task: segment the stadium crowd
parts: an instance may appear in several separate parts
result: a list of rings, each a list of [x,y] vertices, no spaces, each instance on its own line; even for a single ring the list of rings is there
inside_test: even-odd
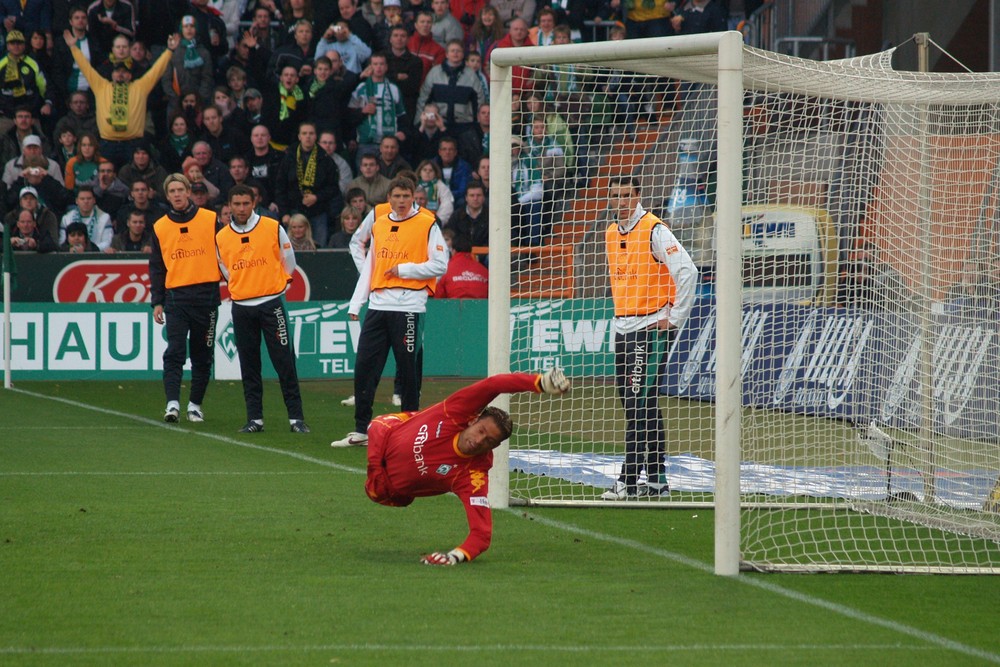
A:
[[[226,193],[238,183],[255,191],[258,211],[280,219],[297,251],[346,246],[352,232],[376,204],[385,202],[389,182],[403,172],[417,183],[416,199],[459,237],[460,247],[487,246],[490,122],[488,63],[493,49],[725,29],[730,9],[753,9],[751,2],[629,0],[453,0],[309,0],[95,0],[86,5],[67,0],[0,0],[3,13],[0,91],[0,213],[6,241],[22,252],[149,251],[153,223],[167,211],[162,184],[169,173],[183,173],[191,182],[191,196],[199,206],[214,208],[223,224],[230,220]],[[592,127],[604,121],[592,110],[623,95],[611,84],[593,90],[566,65],[541,78],[516,71],[512,206],[528,221],[514,243],[539,245],[551,226],[556,193],[586,177],[594,155]]]

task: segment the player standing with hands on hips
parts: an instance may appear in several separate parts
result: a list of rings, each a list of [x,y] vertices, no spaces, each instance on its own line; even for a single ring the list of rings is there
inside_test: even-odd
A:
[[[390,182],[389,195],[390,211],[376,219],[372,228],[371,248],[365,258],[348,310],[351,320],[357,320],[362,307],[367,300],[369,306],[360,333],[354,376],[355,411],[355,429],[342,439],[331,442],[332,447],[365,446],[368,442],[367,430],[372,418],[374,397],[390,348],[394,353],[402,389],[401,404],[403,411],[419,410],[419,387],[417,367],[422,341],[421,317],[426,311],[427,298],[435,291],[436,279],[447,271],[448,255],[444,238],[433,214],[413,205],[415,184],[405,177],[397,177]]]
[[[215,250],[216,214],[211,210],[199,208],[190,200],[191,186],[185,175],[175,173],[166,178],[163,188],[171,210],[154,223],[149,271],[154,322],[166,325],[167,346],[163,356],[163,380],[167,403],[163,421],[175,424],[179,418],[179,396],[184,364],[190,347],[191,369],[191,386],[187,414],[188,421],[204,422],[202,403],[210,377],[214,356],[214,346],[218,307],[221,301],[219,290],[220,273]]]
[[[660,357],[673,341],[678,329],[690,314],[695,295],[698,271],[692,260],[665,223],[642,207],[638,185],[633,177],[624,176],[611,179],[608,203],[618,219],[606,229],[606,246],[614,311],[616,388],[626,415],[625,459],[618,479],[611,489],[602,494],[602,500],[623,500],[668,493],[669,489],[664,470],[666,434],[658,403]],[[640,486],[638,477],[645,470],[648,482]]]
[[[492,535],[492,517],[488,499],[488,475],[493,462],[493,450],[512,435],[513,426],[509,413],[487,404],[502,393],[529,392],[562,395],[570,389],[570,382],[557,367],[539,375],[519,373],[491,376],[454,393],[443,401],[420,412],[408,412],[379,416],[372,421],[369,429],[368,464],[365,490],[370,499],[380,504],[395,507],[407,507],[416,498],[454,493],[464,505],[470,533],[459,546],[447,552],[435,552],[422,557],[421,562],[430,565],[452,565],[473,560],[490,546]]]
[[[251,433],[263,431],[263,391],[260,348],[262,334],[271,361],[277,373],[292,433],[310,433],[305,423],[288,315],[282,297],[291,281],[297,263],[290,239],[277,220],[259,215],[254,211],[255,194],[251,186],[237,185],[230,189],[228,199],[233,220],[216,234],[219,267],[227,280],[232,300],[232,318],[240,366],[248,421],[238,432]]]

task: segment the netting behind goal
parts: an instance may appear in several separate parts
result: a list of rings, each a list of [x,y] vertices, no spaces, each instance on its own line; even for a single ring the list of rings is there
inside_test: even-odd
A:
[[[742,129],[719,124],[720,99],[733,92],[718,84],[718,55],[710,49],[664,48],[630,61],[642,46],[633,45],[532,49],[529,64],[493,69],[505,83],[495,84],[494,127],[510,127],[511,157],[502,131],[492,135],[493,188],[511,186],[510,251],[492,249],[491,262],[510,263],[510,302],[491,305],[495,333],[509,327],[509,339],[490,344],[509,351],[509,369],[531,371],[559,364],[575,381],[569,397],[546,400],[511,398],[517,428],[508,452],[510,503],[605,504],[629,508],[718,505],[716,470],[722,463],[717,426],[739,417],[739,559],[744,568],[1000,572],[1000,209],[1000,76],[925,75],[891,71],[891,53],[847,61],[818,64],[745,48],[742,55]],[[613,315],[605,249],[608,179],[622,174],[638,177],[644,207],[665,221],[701,270],[696,306],[658,367],[661,412],[667,428],[666,461],[670,495],[613,501],[599,499],[618,477],[625,450],[625,417],[615,388]],[[738,224],[740,252],[727,255],[722,238]],[[728,396],[716,387],[724,365],[733,371]],[[509,116],[501,100],[508,87],[515,90]],[[742,184],[719,174],[742,168]],[[724,201],[741,207],[738,215],[722,214]],[[494,216],[492,234],[508,223],[503,214]],[[503,195],[492,192],[493,214]]]

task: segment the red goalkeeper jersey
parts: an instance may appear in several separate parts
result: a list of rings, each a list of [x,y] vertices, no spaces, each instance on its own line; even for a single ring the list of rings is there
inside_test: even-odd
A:
[[[389,505],[408,505],[416,497],[439,495],[452,492],[463,502],[471,532],[459,547],[470,561],[489,547],[492,531],[492,517],[487,497],[489,484],[488,474],[493,462],[492,452],[472,457],[460,453],[457,446],[458,436],[494,398],[502,393],[529,392],[541,393],[540,374],[506,374],[484,379],[456,392],[441,402],[416,413],[400,413],[380,416],[373,420],[368,431],[368,479],[366,490],[374,501]]]

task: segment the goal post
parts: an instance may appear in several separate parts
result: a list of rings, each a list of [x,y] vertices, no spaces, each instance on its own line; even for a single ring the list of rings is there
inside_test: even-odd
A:
[[[611,506],[626,509],[713,508],[716,573],[733,576],[741,569],[788,571],[1000,572],[1000,519],[995,498],[1000,468],[1000,217],[1000,75],[938,75],[894,71],[891,52],[825,64],[747,48],[738,32],[667,38],[494,50],[491,63],[489,372],[540,371],[558,364],[575,382],[568,397],[505,400],[518,426],[508,444],[495,452],[491,505]],[[666,438],[667,495],[604,499],[633,443],[628,443],[616,372],[605,232],[615,221],[608,212],[608,184],[619,175],[637,181],[643,207],[664,220],[701,273],[695,305],[669,346],[653,335],[649,351]]]

